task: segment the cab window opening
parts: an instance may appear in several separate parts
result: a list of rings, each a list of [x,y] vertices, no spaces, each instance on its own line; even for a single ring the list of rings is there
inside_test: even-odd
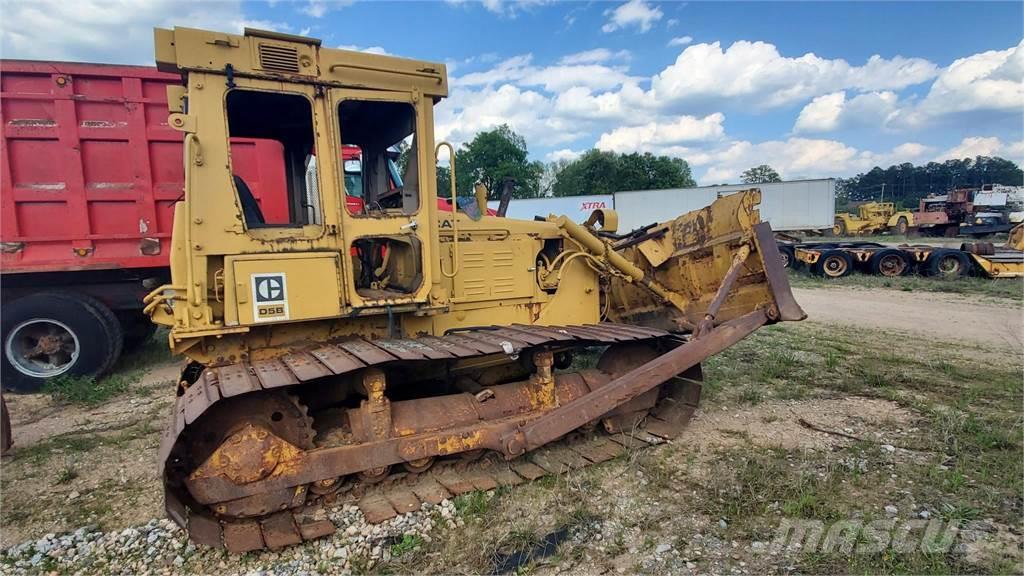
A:
[[[261,157],[260,162],[273,161],[283,164],[284,186],[263,187],[258,197],[253,194],[253,187],[239,171],[236,160],[232,158],[232,178],[241,207],[246,228],[295,227],[321,223],[321,208],[318,183],[312,107],[309,99],[297,94],[284,94],[234,88],[226,94],[226,104],[229,136],[233,142],[242,139],[269,140],[280,144],[281,155],[272,159]],[[287,205],[287,213],[274,216],[267,214],[267,205],[275,203]]]
[[[413,105],[399,102],[346,100],[339,103],[339,120],[342,145],[346,205],[350,214],[376,216],[389,213],[414,214],[419,210],[419,188],[417,163],[416,114]],[[408,159],[404,174],[398,169],[397,162],[403,148],[408,148]]]

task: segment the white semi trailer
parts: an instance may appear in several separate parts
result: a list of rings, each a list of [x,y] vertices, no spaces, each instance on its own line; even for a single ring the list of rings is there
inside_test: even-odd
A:
[[[835,216],[835,179],[816,179],[754,184],[743,184],[674,189],[615,192],[615,209],[619,216],[619,231],[626,231],[664,220],[664,214],[683,213],[702,208],[720,197],[743,190],[758,187],[762,194],[760,209],[761,220],[769,222],[773,230],[779,232],[812,231],[823,231],[832,229]]]

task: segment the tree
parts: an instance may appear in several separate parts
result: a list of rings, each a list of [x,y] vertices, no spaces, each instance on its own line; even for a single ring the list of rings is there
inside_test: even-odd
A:
[[[742,173],[741,178],[741,182],[748,184],[779,182],[783,181],[780,176],[770,165],[763,164],[749,169]]]
[[[621,155],[615,153],[593,149],[565,165],[556,174],[551,189],[553,196],[570,196],[594,194],[608,194],[620,191],[680,188],[696,186],[688,164],[684,159],[663,156],[655,156],[649,153],[642,154],[636,153]]]
[[[513,178],[518,183],[513,193],[513,198],[530,198],[539,196],[541,174],[544,168],[542,163],[529,161],[525,139],[505,124],[492,130],[480,132],[469,143],[462,146],[456,155],[456,173],[457,187],[460,195],[472,195],[475,182],[481,181],[495,200],[500,194],[501,186],[505,178]],[[446,187],[440,194],[447,195]]]

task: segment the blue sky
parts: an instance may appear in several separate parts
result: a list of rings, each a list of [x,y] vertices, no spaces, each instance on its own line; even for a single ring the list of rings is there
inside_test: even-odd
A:
[[[4,0],[0,36],[2,57],[99,61],[144,64],[152,62],[151,27],[175,24],[236,31],[247,25],[316,36],[327,45],[448,62],[452,96],[437,108],[438,134],[458,143],[478,132],[505,121],[526,137],[533,158],[548,161],[571,158],[593,147],[623,152],[646,151],[686,157],[701,184],[735,181],[742,170],[759,163],[771,163],[787,178],[849,175],[881,165],[987,154],[1024,161],[1024,3],[657,2],[649,0],[618,2],[485,1],[381,2],[303,0],[269,2],[150,0],[103,1]]]

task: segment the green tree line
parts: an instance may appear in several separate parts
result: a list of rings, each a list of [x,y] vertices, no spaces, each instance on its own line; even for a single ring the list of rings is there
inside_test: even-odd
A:
[[[997,157],[979,156],[975,158],[955,159],[940,162],[931,162],[918,166],[908,163],[890,166],[887,170],[877,166],[871,170],[846,179],[837,179],[837,203],[879,200],[884,186],[885,200],[900,203],[906,207],[915,207],[920,199],[931,194],[942,194],[956,188],[975,188],[987,184],[1024,185],[1024,173],[1018,165],[1011,161]]]

